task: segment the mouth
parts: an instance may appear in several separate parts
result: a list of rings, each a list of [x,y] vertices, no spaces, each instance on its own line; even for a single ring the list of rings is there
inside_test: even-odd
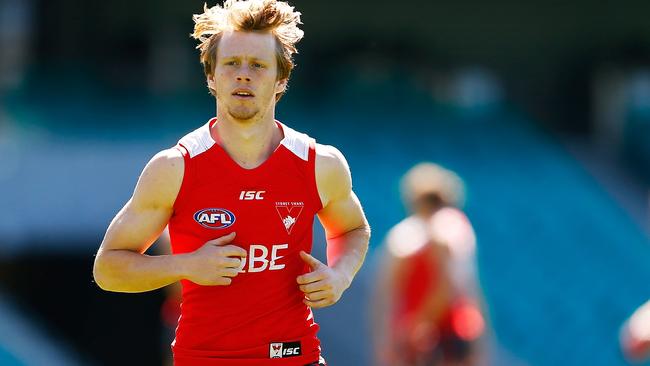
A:
[[[242,100],[250,99],[254,97],[254,94],[249,89],[245,89],[241,88],[240,89],[236,89],[231,95],[235,97],[237,99],[244,99]]]

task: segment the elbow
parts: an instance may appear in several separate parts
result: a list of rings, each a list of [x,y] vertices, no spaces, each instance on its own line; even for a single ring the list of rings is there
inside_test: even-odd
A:
[[[365,257],[369,249],[369,245],[371,234],[370,228],[367,222],[355,230],[357,233],[359,239],[358,242],[359,244],[357,248],[361,252],[362,258],[366,258]]]
[[[371,230],[370,225],[366,222],[363,227],[364,232],[368,241],[370,240],[371,236]]]
[[[102,251],[97,253],[94,261],[93,270],[93,278],[98,287],[106,291],[115,291],[111,284],[109,273],[109,264],[107,259]]]
[[[366,245],[368,247],[371,236],[371,229],[367,221],[359,228],[363,236]]]

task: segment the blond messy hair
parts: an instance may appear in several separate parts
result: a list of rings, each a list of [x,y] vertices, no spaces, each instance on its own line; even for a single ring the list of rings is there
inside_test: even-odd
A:
[[[296,11],[286,2],[274,0],[226,0],[222,7],[218,5],[210,8],[204,3],[204,13],[192,15],[195,25],[191,36],[199,41],[200,58],[206,77],[213,77],[216,61],[218,44],[225,30],[230,30],[252,32],[270,32],[276,38],[276,58],[278,69],[277,80],[288,79],[294,66],[292,55],[297,52],[295,44],[303,38],[304,33],[298,26],[301,22],[300,17],[301,13]],[[216,91],[210,88],[210,93],[216,97]],[[279,100],[283,93],[278,93],[275,100]]]
[[[424,195],[435,194],[444,206],[462,207],[464,203],[464,184],[462,180],[456,173],[441,166],[430,162],[421,162],[408,170],[401,180],[401,191],[404,202],[410,210],[416,201]]]

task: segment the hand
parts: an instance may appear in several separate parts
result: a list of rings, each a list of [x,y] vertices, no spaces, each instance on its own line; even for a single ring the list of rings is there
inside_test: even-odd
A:
[[[238,273],[242,265],[242,258],[246,257],[247,253],[244,249],[234,245],[228,245],[235,237],[235,231],[229,234],[207,242],[203,246],[187,255],[184,266],[185,278],[199,285],[209,286],[220,285],[224,286],[231,284],[232,280]]]
[[[305,295],[304,303],[309,306],[315,308],[323,308],[335,304],[340,298],[342,294],[349,286],[349,282],[343,276],[333,269],[324,264],[306,252],[301,251],[299,256],[311,267],[312,272],[297,277],[297,281],[300,289]]]

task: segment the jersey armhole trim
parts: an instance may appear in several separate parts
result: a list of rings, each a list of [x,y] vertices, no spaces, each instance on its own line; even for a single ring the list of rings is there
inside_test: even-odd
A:
[[[179,143],[173,147],[178,150],[182,154],[184,161],[183,177],[179,191],[172,207],[175,214],[179,203],[182,199],[188,189],[191,179],[192,169],[190,169],[191,162],[191,158],[188,149],[179,142]]]
[[[314,198],[317,204],[317,208],[316,212],[320,211],[324,207],[319,192],[316,171],[316,143],[314,139],[310,139],[308,147],[308,166],[310,171],[310,175],[312,182],[311,186],[312,186]]]

